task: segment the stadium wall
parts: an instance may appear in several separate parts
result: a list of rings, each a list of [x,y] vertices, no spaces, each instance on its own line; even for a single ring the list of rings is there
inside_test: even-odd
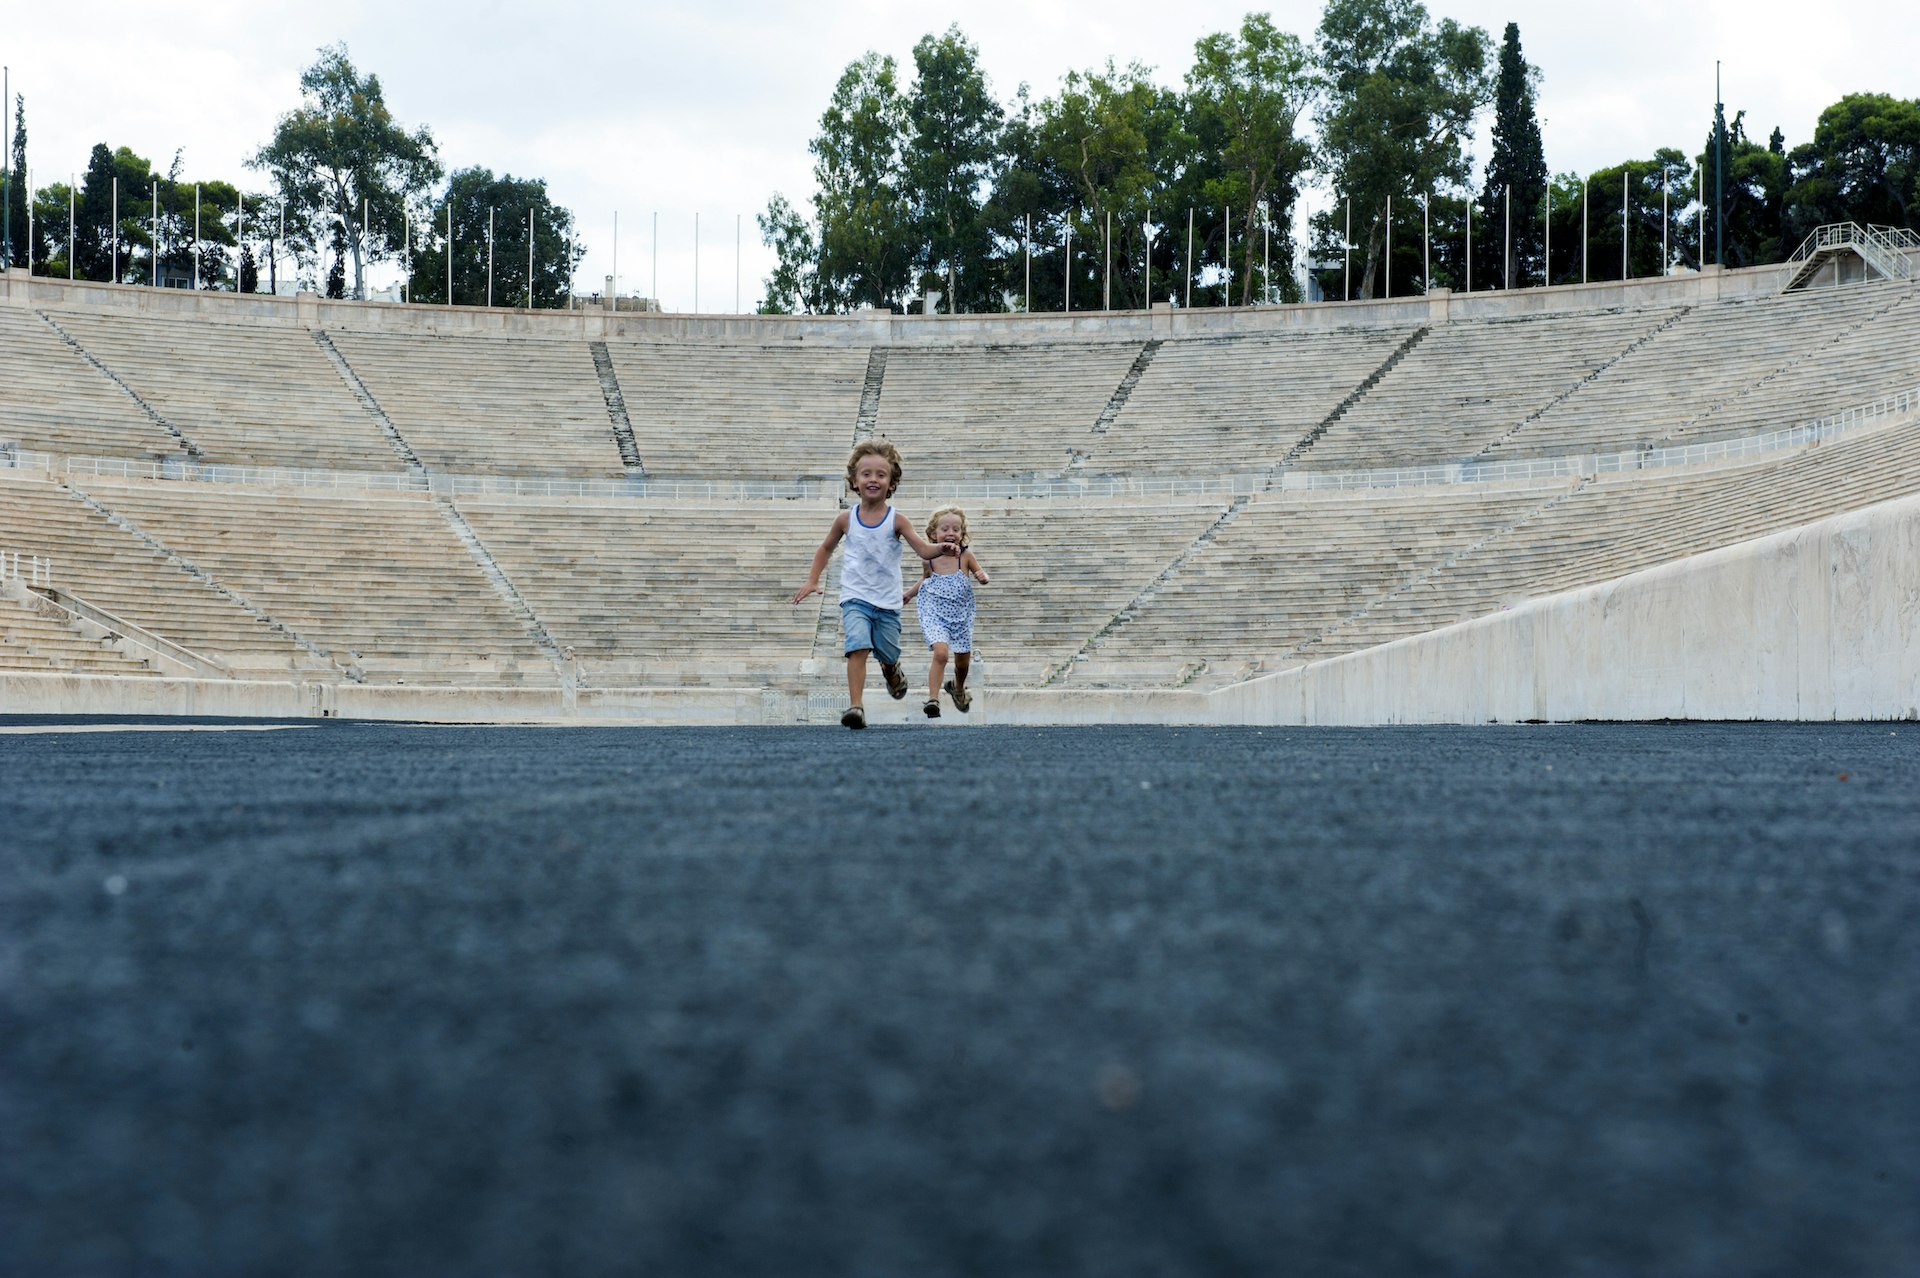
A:
[[[65,281],[14,270],[0,272],[0,300],[16,306],[78,307],[229,321],[252,319],[305,326],[409,333],[506,334],[553,339],[717,340],[745,344],[808,342],[835,346],[1008,344],[1193,337],[1449,322],[1570,311],[1691,305],[1778,293],[1790,268],[1773,265],[1733,270],[1711,265],[1702,272],[1642,279],[1462,294],[1438,288],[1430,295],[1385,300],[1179,310],[1160,302],[1149,311],[920,316],[874,311],[828,316],[698,315],[667,313],[614,313],[598,309],[542,310],[327,300],[309,292],[288,297]]]

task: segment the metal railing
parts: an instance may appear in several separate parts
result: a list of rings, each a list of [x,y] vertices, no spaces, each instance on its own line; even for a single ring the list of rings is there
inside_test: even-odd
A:
[[[47,557],[15,551],[0,550],[0,581],[15,579],[35,587],[51,587],[53,574],[53,561]]]
[[[1822,251],[1842,247],[1850,247],[1888,279],[1913,280],[1916,267],[1906,251],[1920,247],[1920,237],[1904,228],[1872,224],[1864,227],[1856,223],[1848,222],[1818,226],[1787,259],[1788,264],[1807,263]],[[1790,281],[1797,280],[1802,272],[1790,272]]]
[[[21,449],[10,443],[0,444],[0,469],[38,470],[50,472],[53,468],[53,458],[51,454]]]
[[[768,500],[815,500],[830,495],[826,480],[765,481],[705,481],[636,477],[628,479],[581,479],[427,473],[424,485],[434,493],[452,498],[469,498],[494,496],[695,501]]]
[[[987,479],[903,484],[895,499],[912,503],[1011,500],[1230,500],[1267,490],[1300,491],[1560,481],[1598,474],[1730,462],[1835,439],[1889,416],[1920,410],[1920,388],[1910,388],[1795,427],[1732,439],[1610,453],[1350,471],[1287,470],[1275,475],[1251,473],[1216,476],[1114,476]],[[69,456],[63,460],[66,476],[199,482],[346,492],[428,492],[448,498],[537,497],[590,500],[712,502],[751,500],[837,501],[846,491],[839,476],[779,481],[709,481],[649,478],[583,479],[392,472],[350,472]],[[0,452],[0,464],[52,471],[54,459],[47,454]]]

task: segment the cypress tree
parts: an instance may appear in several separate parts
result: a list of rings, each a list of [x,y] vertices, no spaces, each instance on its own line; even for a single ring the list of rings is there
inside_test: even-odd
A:
[[[1535,107],[1535,81],[1538,72],[1524,61],[1517,23],[1506,24],[1500,55],[1492,146],[1481,203],[1489,260],[1497,262],[1506,237],[1507,191],[1511,189],[1512,253],[1504,274],[1495,274],[1494,279],[1510,279],[1514,288],[1542,281],[1543,217],[1548,174]]]
[[[23,96],[16,94],[14,127],[12,133],[9,165],[10,197],[7,210],[10,221],[6,233],[9,250],[8,260],[11,266],[24,267],[28,259],[28,201],[26,159],[26,133]]]

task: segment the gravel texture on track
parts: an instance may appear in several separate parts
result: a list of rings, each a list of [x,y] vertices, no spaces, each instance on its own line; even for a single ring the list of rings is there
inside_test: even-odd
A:
[[[1900,1275],[1920,1262],[1920,725],[1677,725],[1398,729],[546,729],[332,724],[278,730],[0,735],[0,1271],[8,1275],[438,1274],[879,1275]]]

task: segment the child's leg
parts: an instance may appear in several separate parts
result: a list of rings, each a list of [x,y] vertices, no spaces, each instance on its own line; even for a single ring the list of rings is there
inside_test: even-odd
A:
[[[849,705],[858,707],[862,705],[864,687],[867,670],[869,650],[862,649],[847,654],[847,676],[849,691]]]
[[[931,649],[931,658],[928,682],[928,700],[938,700],[949,656],[949,645],[945,643],[934,643]]]
[[[971,652],[954,653],[954,681],[956,688],[964,689],[971,661]]]

